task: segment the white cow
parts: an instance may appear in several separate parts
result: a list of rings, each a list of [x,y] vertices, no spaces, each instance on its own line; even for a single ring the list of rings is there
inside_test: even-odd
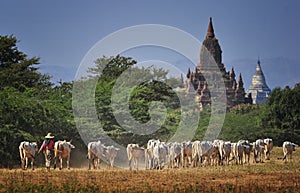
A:
[[[202,165],[205,165],[204,159],[207,158],[208,164],[209,166],[211,161],[212,160],[210,160],[213,155],[218,153],[218,149],[215,147],[214,147],[212,142],[210,141],[201,141],[200,146],[200,152],[199,157],[200,155],[200,161]]]
[[[87,153],[88,165],[89,169],[91,169],[91,165],[93,165],[93,168],[96,169],[100,167],[101,156],[102,157],[104,157],[104,154],[103,145],[100,140],[99,141],[89,142],[88,145],[88,155]]]
[[[75,146],[71,144],[71,141],[67,142],[66,140],[62,141],[59,141],[55,142],[54,149],[54,168],[56,168],[56,162],[58,158],[60,161],[60,165],[59,169],[61,170],[63,166],[63,158],[65,158],[67,163],[67,168],[70,169],[70,156],[71,150],[75,148]]]
[[[291,161],[292,159],[292,155],[294,150],[295,152],[295,147],[298,147],[298,145],[288,141],[285,141],[283,144],[283,151],[284,155],[283,160],[288,161],[288,160]]]
[[[165,143],[161,142],[159,143],[154,146],[153,153],[153,157],[154,165],[158,167],[158,169],[162,169],[165,164],[166,164],[168,152],[168,149]]]
[[[201,164],[200,161],[200,145],[201,141],[195,140],[197,141],[192,142],[192,165],[195,167]]]
[[[31,166],[33,171],[34,169],[34,164],[35,154],[38,150],[38,146],[36,142],[32,142],[22,141],[19,146],[19,150],[21,161],[21,165],[22,169],[27,169],[28,165],[28,160],[30,157],[31,161]]]
[[[136,169],[137,171],[138,169],[138,160],[144,155],[145,151],[146,150],[142,147],[138,147],[140,146],[137,144],[128,144],[127,147],[127,154],[129,162],[129,169],[132,170],[132,162],[133,160],[133,165]]]
[[[160,141],[159,140],[151,139],[150,139],[147,144],[147,149],[145,151],[145,165],[146,169],[153,169],[154,167],[153,158],[154,160],[153,154],[153,150],[156,144],[160,143]]]
[[[244,152],[245,148],[243,144],[238,142],[236,146],[236,152],[238,160],[237,164],[238,163],[239,164],[243,164],[243,160]]]
[[[270,153],[273,148],[273,140],[269,138],[265,138],[267,139],[264,139],[265,149],[264,147],[265,154],[265,158],[266,160],[270,160]]]
[[[244,161],[244,155],[246,151],[247,153],[247,150],[245,150],[249,147],[249,143],[250,144],[248,140],[240,140],[235,144],[233,145],[235,145],[234,149],[236,157],[236,163],[238,164],[242,164],[246,161]]]
[[[213,147],[218,150],[213,154],[212,158],[213,164],[214,165],[223,165],[223,161],[225,157],[224,144],[225,142],[222,140],[217,139],[213,141]]]
[[[114,165],[114,160],[117,155],[117,153],[120,149],[113,146],[104,146],[104,154],[106,158],[109,162],[111,167],[115,166]]]
[[[242,160],[239,160],[244,163],[248,163],[249,165],[250,161],[250,157],[251,153],[253,150],[253,143],[251,143],[247,140],[240,140],[239,139],[238,144],[240,144],[240,146],[243,146],[238,148],[240,150],[239,155],[241,158],[242,156]],[[243,151],[243,155],[241,155],[242,152],[240,151]]]
[[[258,162],[262,163],[263,162],[262,158],[262,154],[263,154],[265,148],[265,144],[263,139],[260,139],[256,140],[253,144],[254,150],[253,148],[254,154],[254,161],[257,163]]]
[[[230,161],[234,160],[237,165],[238,163],[238,145],[237,147],[238,143],[231,143],[231,160]]]
[[[182,144],[175,142],[171,144],[169,152],[170,164],[172,168],[177,167],[178,169],[181,158],[181,145]]]

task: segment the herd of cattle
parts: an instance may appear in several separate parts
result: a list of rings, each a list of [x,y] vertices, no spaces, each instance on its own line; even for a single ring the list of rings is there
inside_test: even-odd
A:
[[[146,147],[141,147],[137,144],[127,144],[127,155],[129,163],[129,169],[138,169],[138,161],[144,158],[146,169],[161,169],[165,167],[175,168],[182,167],[192,167],[212,165],[218,165],[241,164],[250,163],[250,155],[253,154],[253,162],[263,162],[263,159],[268,160],[270,159],[270,154],[273,147],[273,140],[269,138],[264,139],[259,139],[251,143],[247,140],[241,140],[236,143],[220,140],[209,141],[177,142],[168,143],[153,139],[149,140]],[[100,167],[100,160],[107,160],[112,168],[114,165],[114,161],[120,149],[113,146],[105,146],[101,141],[89,142],[87,156],[89,169],[93,168],[95,169]],[[56,141],[54,147],[54,157],[51,157],[48,153],[44,152],[46,164],[46,168],[50,169],[50,161],[53,160],[54,168],[56,167],[56,160],[60,159],[60,170],[63,166],[62,162],[64,157],[67,162],[67,168],[70,169],[70,158],[71,150],[76,147],[66,140],[62,141]],[[31,166],[34,170],[34,161],[38,146],[36,142],[28,142],[24,141],[20,143],[19,150],[21,159],[22,169],[27,169],[28,165],[28,159],[31,159]],[[284,157],[282,159],[286,161],[292,159],[293,152],[298,145],[292,142],[286,141],[282,145]]]
[[[269,138],[264,139],[259,139],[252,143],[247,140],[241,140],[236,143],[232,143],[228,141],[219,140],[209,141],[199,141],[176,143],[178,142],[170,143],[161,142],[158,140],[149,140],[147,144],[147,148],[139,147],[139,144],[128,144],[127,149],[127,153],[129,161],[129,169],[133,167],[138,170],[138,160],[145,155],[145,165],[146,169],[161,169],[166,166],[171,168],[178,167],[184,167],[193,166],[191,167],[210,165],[228,165],[231,163],[239,164],[250,163],[250,156],[253,151],[253,162],[263,162],[263,155],[267,161],[270,159],[270,153],[273,148],[273,140]],[[284,156],[282,159],[286,161],[292,159],[292,153],[298,145],[287,141],[283,143],[283,150]]]

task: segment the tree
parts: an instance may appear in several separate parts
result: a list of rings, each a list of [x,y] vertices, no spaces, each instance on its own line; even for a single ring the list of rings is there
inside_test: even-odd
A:
[[[46,75],[39,74],[37,65],[39,64],[39,58],[34,57],[32,58],[27,58],[27,55],[22,52],[18,50],[17,45],[16,47],[17,39],[13,36],[0,36],[0,81],[1,79],[0,86],[0,91],[5,87],[12,87],[16,88],[20,91],[24,92],[26,87],[30,87],[29,88],[38,86],[43,87],[45,83],[50,87],[49,83],[50,76]]]
[[[76,85],[88,86],[90,80],[96,78],[97,82],[95,96],[96,107],[99,119],[104,130],[108,135],[121,144],[127,145],[128,141],[140,143],[146,143],[147,139],[166,136],[170,130],[171,124],[173,128],[177,124],[169,120],[178,120],[173,116],[177,116],[175,112],[179,106],[179,100],[172,88],[168,84],[167,72],[162,69],[156,69],[152,67],[138,67],[134,66],[137,62],[128,57],[124,57],[119,55],[112,57],[105,57],[100,58],[95,61],[95,67],[89,69],[90,76],[87,77],[77,82]],[[155,101],[161,102],[167,109],[167,115],[165,123],[161,126],[159,130],[151,135],[135,135],[132,130],[132,121],[143,124],[147,123],[150,119],[149,111]],[[129,113],[132,120],[125,119],[121,126],[115,117],[117,116],[121,117]],[[157,107],[155,111],[151,111],[154,117],[161,117],[160,105],[155,107]],[[75,103],[81,103],[84,105],[78,105],[83,111],[88,105],[88,101],[75,101]],[[113,108],[117,105],[123,104],[128,102],[129,109],[117,108],[119,107]],[[125,95],[129,97],[129,101],[124,101],[124,97]],[[92,125],[86,125],[85,128],[93,129]],[[93,133],[99,133],[96,127]],[[175,85],[174,77],[172,80],[174,84]],[[88,108],[85,111],[88,115]],[[118,92],[113,92],[115,88]],[[117,103],[112,103],[113,101]]]
[[[299,104],[300,98],[300,90],[297,84],[293,90],[288,87],[284,89],[276,88],[272,91],[270,96],[267,101],[266,108],[265,116],[263,118],[264,123],[265,127],[273,128],[273,131],[277,131],[278,135],[278,144],[282,144],[285,141],[292,141],[296,143],[300,143],[300,102]]]
[[[39,64],[39,59],[35,57],[30,59],[16,47],[17,39],[12,36],[0,36],[0,157],[3,157],[0,161],[0,167],[11,167],[19,162],[18,144],[22,141],[36,141],[41,143],[46,133],[51,132],[59,139],[69,139],[71,135],[74,141],[79,141],[79,136],[74,123],[71,100],[72,100],[72,83],[67,83],[61,82],[55,86],[50,81],[50,77],[39,73],[37,68],[32,66]]]

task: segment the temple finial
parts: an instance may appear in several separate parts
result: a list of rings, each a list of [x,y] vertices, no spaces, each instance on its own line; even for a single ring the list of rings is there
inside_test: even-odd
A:
[[[212,21],[212,17],[210,17],[210,19],[207,32],[207,36],[205,37],[210,38],[214,38],[215,37]]]

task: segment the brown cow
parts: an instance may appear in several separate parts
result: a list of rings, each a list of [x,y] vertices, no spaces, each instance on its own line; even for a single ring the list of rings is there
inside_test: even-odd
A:
[[[62,168],[62,159],[65,158],[67,162],[67,168],[70,169],[70,157],[71,149],[75,148],[75,146],[71,144],[71,140],[70,142],[68,142],[65,140],[63,141],[59,141],[55,142],[54,149],[54,170],[56,167],[56,163],[57,159],[60,159],[60,171]]]

